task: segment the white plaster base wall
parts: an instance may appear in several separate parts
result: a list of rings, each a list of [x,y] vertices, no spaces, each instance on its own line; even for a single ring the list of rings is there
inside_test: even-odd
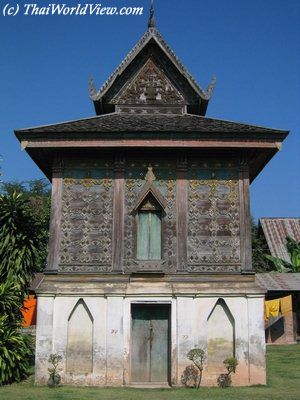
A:
[[[141,303],[170,304],[171,308],[171,348],[170,373],[172,385],[181,385],[181,376],[185,367],[191,363],[187,358],[188,351],[196,347],[201,347],[207,351],[208,335],[208,325],[207,321],[218,300],[223,298],[234,320],[235,355],[238,359],[239,363],[236,374],[232,377],[233,385],[244,385],[265,384],[265,347],[263,309],[264,298],[262,294],[240,295],[198,295],[192,296],[182,295],[170,295],[160,290],[158,295],[152,293],[144,296],[140,294],[120,296],[116,295],[85,296],[73,295],[43,295],[38,297],[38,309],[36,355],[36,383],[45,384],[48,378],[48,366],[47,359],[51,353],[59,353],[63,358],[60,373],[62,377],[62,383],[82,385],[97,385],[118,386],[131,384],[130,360],[131,336],[131,304]],[[66,373],[66,354],[68,335],[68,320],[75,306],[80,299],[84,301],[93,319],[93,372],[85,374]],[[203,385],[216,385],[219,372],[225,372],[221,364],[219,370],[214,370],[206,367],[203,374]]]

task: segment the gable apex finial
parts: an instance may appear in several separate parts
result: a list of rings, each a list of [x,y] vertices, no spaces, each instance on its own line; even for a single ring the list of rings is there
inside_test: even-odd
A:
[[[149,164],[147,173],[145,177],[145,180],[150,183],[152,183],[155,179],[156,181],[156,178],[153,172],[153,169],[151,164]]]
[[[150,13],[148,25],[148,29],[151,28],[156,28],[156,23],[154,14],[155,14],[154,6],[154,2],[155,1],[151,0]]]

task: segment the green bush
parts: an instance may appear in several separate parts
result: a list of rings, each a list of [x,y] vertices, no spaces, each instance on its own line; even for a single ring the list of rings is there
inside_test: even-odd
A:
[[[182,374],[181,379],[182,384],[186,386],[186,387],[195,388],[196,388],[199,381],[199,371],[194,365],[190,365],[186,367]]]
[[[236,372],[236,369],[238,364],[238,360],[234,357],[228,357],[230,358],[226,358],[223,362],[224,365],[227,370],[227,373],[223,374],[220,374],[220,375],[217,380],[218,386],[224,388],[231,386],[231,378],[230,374]]]
[[[37,259],[38,238],[36,234],[36,224],[26,200],[20,195],[14,193],[6,196],[0,195],[0,282],[0,333],[0,385],[8,384],[14,381],[19,381],[26,377],[28,368],[32,360],[33,350],[32,342],[30,336],[23,334],[21,328],[22,319],[21,308],[34,272],[35,262]]]
[[[8,321],[9,319],[7,315],[5,315],[0,317],[0,344],[1,342],[0,351],[0,385],[8,384],[14,381],[18,382],[26,377],[31,362],[33,349],[31,336],[23,334],[19,326],[15,325],[11,325]]]

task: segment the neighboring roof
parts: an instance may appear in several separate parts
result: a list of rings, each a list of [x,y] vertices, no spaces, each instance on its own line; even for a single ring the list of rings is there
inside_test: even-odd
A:
[[[276,273],[270,272],[272,273],[260,273],[256,274],[256,282],[268,291],[300,291],[300,273]]]
[[[300,218],[260,218],[260,225],[262,229],[272,256],[278,257],[287,261],[291,261],[287,251],[286,246],[286,237],[289,236],[298,242],[300,242]]]
[[[204,100],[208,100],[211,98],[214,86],[216,82],[216,78],[214,76],[211,83],[206,90],[203,90],[184,66],[176,55],[169,46],[155,27],[149,27],[138,42],[123,60],[103,85],[97,93],[91,81],[90,84],[90,96],[93,101],[97,101],[103,97],[117,79],[132,61],[151,40],[154,40],[157,44],[165,53],[168,57],[187,80],[193,88],[196,93]]]
[[[82,132],[91,133],[128,132],[184,132],[207,133],[253,133],[280,134],[287,135],[288,131],[273,129],[252,125],[204,117],[196,115],[187,114],[181,115],[151,114],[144,115],[119,113],[113,113],[95,117],[56,124],[30,128],[23,129],[14,131],[19,139],[19,134],[30,133],[80,133]]]

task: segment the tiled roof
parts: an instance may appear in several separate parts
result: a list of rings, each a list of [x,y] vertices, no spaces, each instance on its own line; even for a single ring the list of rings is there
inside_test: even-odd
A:
[[[263,127],[228,121],[209,118],[189,114],[181,115],[177,115],[149,114],[145,115],[137,114],[113,113],[95,117],[50,125],[24,129],[20,130],[16,130],[16,134],[21,133],[69,133],[100,132],[104,133],[115,132],[168,132],[172,133],[181,132],[208,133],[251,133],[282,134],[287,134],[287,131],[272,129]]]
[[[300,291],[300,273],[276,273],[270,272],[272,273],[260,273],[256,274],[256,282],[261,286],[269,291]]]
[[[291,261],[290,260],[286,247],[286,237],[289,236],[298,242],[300,242],[300,218],[263,218],[259,220],[270,251],[273,256],[278,257],[287,261]]]

